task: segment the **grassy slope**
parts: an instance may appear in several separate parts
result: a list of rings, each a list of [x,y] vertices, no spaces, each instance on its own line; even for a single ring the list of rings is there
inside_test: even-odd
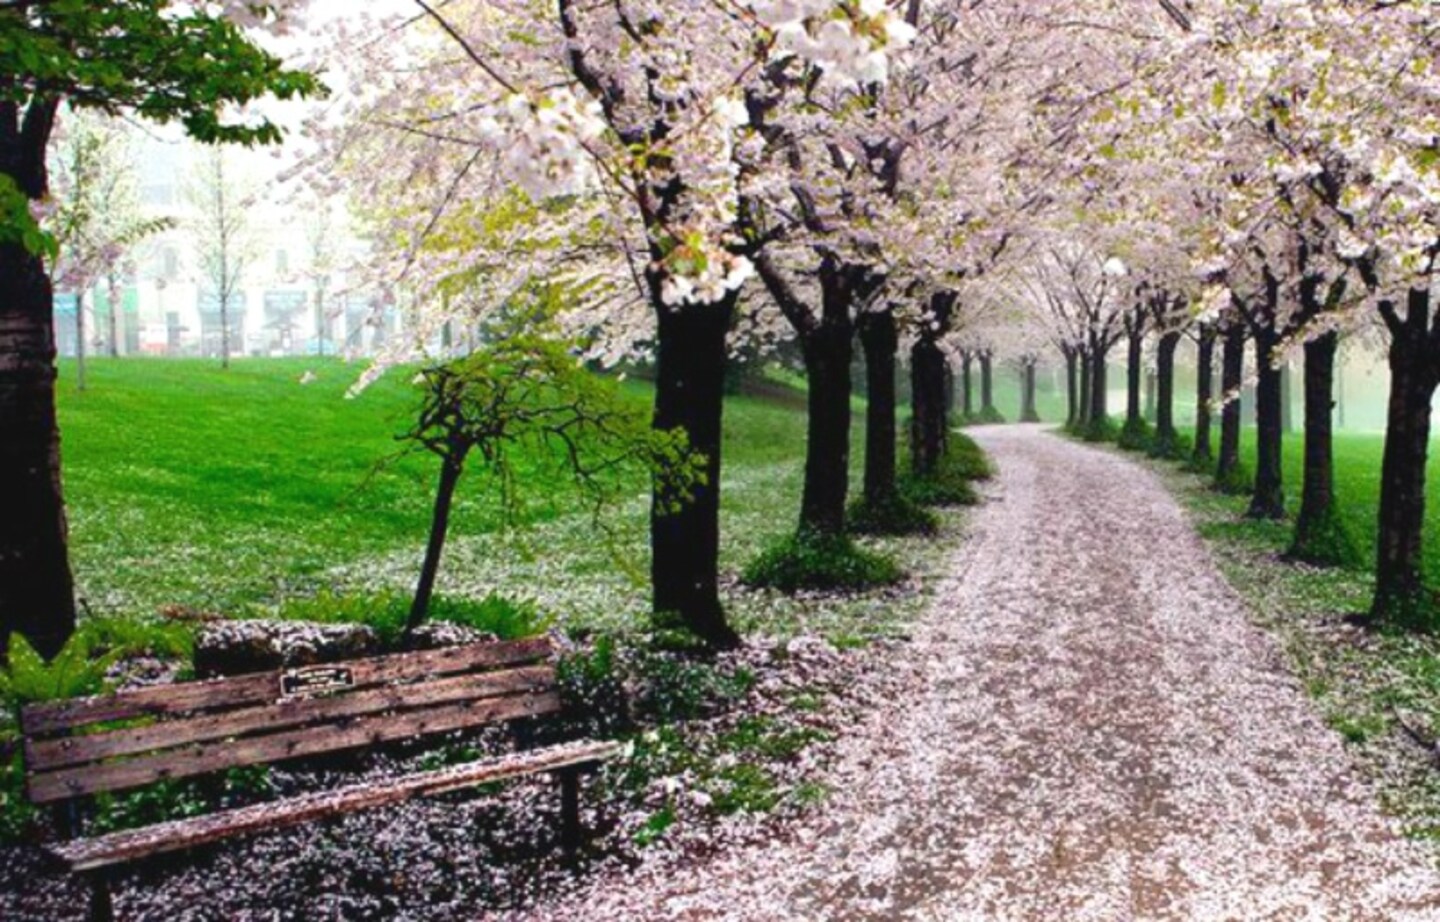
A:
[[[412,582],[428,523],[434,463],[423,456],[406,457],[376,473],[376,463],[395,452],[413,402],[404,374],[391,374],[353,400],[343,399],[360,368],[316,359],[241,360],[228,372],[205,360],[93,360],[88,393],[75,394],[71,367],[62,368],[60,404],[75,563],[82,594],[94,612],[144,615],[167,603],[237,613],[322,587],[406,590]],[[501,535],[501,515],[482,478],[466,477],[452,524],[453,545],[441,573],[441,591],[475,597],[496,589],[534,598],[561,616],[584,624],[625,622],[644,610],[644,583],[627,576],[591,521],[565,506],[553,475],[539,468],[530,475],[528,529],[522,540]],[[726,402],[722,565],[733,573],[765,545],[792,530],[798,505],[804,438],[803,409],[739,396]],[[809,626],[849,635],[864,620],[889,621],[889,607],[874,599],[827,607],[747,593],[735,606],[737,621],[752,626]],[[646,484],[637,477],[634,500],[612,514],[609,542],[636,573],[645,569]],[[941,543],[881,541],[912,565],[935,558]],[[859,414],[851,466],[858,480],[863,461]],[[649,399],[645,384],[628,385],[637,400]],[[308,369],[319,378],[303,387],[297,381]]]

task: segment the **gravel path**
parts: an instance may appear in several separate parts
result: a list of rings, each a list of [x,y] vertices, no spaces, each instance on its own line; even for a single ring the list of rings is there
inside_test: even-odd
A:
[[[660,861],[622,879],[598,879],[563,905],[537,908],[537,919],[840,919],[1019,920],[1221,919],[1356,920],[1440,919],[1440,882],[1424,850],[1399,838],[1378,812],[1372,792],[1356,779],[1338,737],[1316,717],[1273,642],[1252,625],[1173,500],[1151,474],[1114,455],[1073,444],[1030,426],[975,430],[1001,469],[933,607],[917,629],[906,659],[882,677],[887,703],[845,743],[824,810],[782,841],[731,850],[709,861],[673,868]]]

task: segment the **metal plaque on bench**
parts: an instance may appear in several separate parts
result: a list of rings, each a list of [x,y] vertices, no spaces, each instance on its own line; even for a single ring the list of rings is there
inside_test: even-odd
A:
[[[281,698],[307,698],[316,697],[351,688],[355,685],[351,668],[336,666],[309,666],[286,670],[281,675]]]

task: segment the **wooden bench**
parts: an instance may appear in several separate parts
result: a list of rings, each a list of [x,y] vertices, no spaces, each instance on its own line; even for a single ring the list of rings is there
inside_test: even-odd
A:
[[[528,740],[529,719],[558,713],[562,708],[550,640],[545,637],[384,656],[26,706],[21,715],[28,794],[33,803],[56,806],[67,837],[73,829],[74,808],[93,795],[231,769],[355,749],[512,721],[522,742]],[[112,918],[108,876],[117,865],[167,852],[534,773],[557,772],[562,786],[562,843],[571,854],[579,843],[578,774],[617,753],[617,743],[586,740],[514,752],[504,757],[370,782],[52,845],[49,850],[68,870],[91,877],[93,917]]]

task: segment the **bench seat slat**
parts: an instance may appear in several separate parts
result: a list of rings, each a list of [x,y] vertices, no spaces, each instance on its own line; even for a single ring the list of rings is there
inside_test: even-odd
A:
[[[31,801],[45,803],[96,793],[132,788],[163,780],[189,777],[238,766],[267,763],[468,728],[490,723],[558,712],[562,707],[558,691],[478,700],[389,714],[370,715],[274,734],[211,742],[129,759],[32,774],[26,783]]]
[[[622,747],[616,742],[583,741],[515,754],[496,760],[451,767],[378,783],[358,784],[274,803],[260,804],[52,846],[51,851],[74,871],[92,870],[170,851],[189,848],[238,835],[261,832],[364,809],[399,803],[419,796],[456,790],[529,774],[600,762],[615,755]]]
[[[189,718],[179,718],[147,725],[79,736],[26,741],[25,762],[32,772],[46,772],[105,759],[177,748],[185,745],[252,734],[273,732],[318,721],[527,692],[538,692],[554,686],[554,668],[548,664],[495,672],[458,675],[427,682],[384,686],[327,697],[284,700],[266,706],[252,707]]]
[[[24,734],[35,736],[68,732],[92,723],[152,716],[189,713],[270,703],[277,698],[284,669],[229,678],[160,686],[107,695],[28,705],[22,710],[21,723]],[[439,677],[443,675],[521,665],[545,659],[553,652],[550,639],[544,636],[509,642],[476,644],[403,654],[384,655],[334,664],[350,669],[357,689],[367,686]]]

